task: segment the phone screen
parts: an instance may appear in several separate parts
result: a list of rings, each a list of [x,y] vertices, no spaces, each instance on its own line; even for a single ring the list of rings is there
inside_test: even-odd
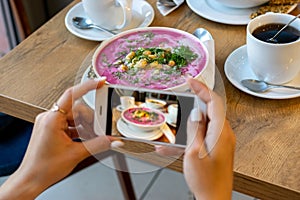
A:
[[[181,145],[186,146],[186,136],[187,120],[191,111],[195,106],[195,96],[189,94],[179,93],[152,91],[145,91],[130,89],[108,87],[107,100],[107,108],[106,133],[108,135],[136,140],[151,141],[155,143],[164,143]],[[156,127],[155,123],[159,123]]]

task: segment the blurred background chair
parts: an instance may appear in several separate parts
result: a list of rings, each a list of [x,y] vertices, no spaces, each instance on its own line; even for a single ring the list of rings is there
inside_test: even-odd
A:
[[[1,50],[0,58],[6,54],[10,50],[27,37],[59,11],[73,0],[0,0],[0,29],[1,27],[0,37]],[[33,124],[6,114],[0,112],[0,177],[7,176],[11,174],[17,169],[21,162],[25,153],[32,132]],[[5,46],[5,50],[2,50],[2,46]]]
[[[73,0],[9,0],[12,14],[21,41],[31,34],[33,32],[52,17],[59,11],[71,2]]]
[[[13,117],[2,113],[0,113],[0,176],[7,176],[13,173],[17,169],[20,164],[22,160],[29,142],[32,130],[33,124]]]

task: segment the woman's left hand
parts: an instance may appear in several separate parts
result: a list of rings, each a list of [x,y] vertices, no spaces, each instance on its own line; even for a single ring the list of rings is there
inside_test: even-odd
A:
[[[83,142],[73,142],[73,136],[78,137],[78,133],[75,128],[76,124],[76,119],[83,113],[81,109],[74,109],[74,101],[78,99],[91,90],[102,87],[104,80],[98,81],[91,80],[81,84],[70,88],[61,96],[57,102],[58,108],[39,114],[36,119],[30,141],[26,153],[19,169],[9,178],[7,182],[2,185],[0,191],[0,199],[5,196],[5,192],[9,192],[9,199],[34,199],[37,195],[50,186],[68,175],[75,167],[78,163],[93,154],[99,153],[108,150],[113,139],[108,137],[104,134]],[[13,188],[17,188],[17,190],[10,191]]]

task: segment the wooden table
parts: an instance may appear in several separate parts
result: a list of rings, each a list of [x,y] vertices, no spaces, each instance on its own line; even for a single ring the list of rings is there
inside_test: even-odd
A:
[[[190,10],[186,3],[165,18],[159,13],[155,6],[155,0],[149,0],[155,10],[155,18],[151,26],[159,26],[174,27],[191,33],[200,26],[210,31],[216,41],[216,63],[223,79],[226,91],[227,103],[227,116],[236,134],[237,140],[234,169],[234,190],[263,199],[300,199],[300,102],[300,98],[285,100],[270,100],[254,97],[240,91],[230,84],[224,74],[223,66],[226,59],[233,50],[245,44],[245,26],[234,26],[221,24],[206,20]],[[0,98],[0,111],[17,117],[26,120],[33,122],[37,114],[50,108],[67,87],[71,87],[81,74],[78,74],[79,69],[86,56],[100,43],[81,39],[69,33],[64,24],[64,18],[67,12],[79,0],[76,0],[52,19],[35,32],[7,55],[0,60],[0,75],[1,79],[0,86],[1,93]],[[167,167],[182,172],[182,158]],[[135,149],[137,152],[141,150],[140,145],[132,144],[131,148]],[[299,6],[293,13],[300,13]],[[157,160],[164,161],[161,157],[156,156]],[[153,160],[152,156],[142,158]]]

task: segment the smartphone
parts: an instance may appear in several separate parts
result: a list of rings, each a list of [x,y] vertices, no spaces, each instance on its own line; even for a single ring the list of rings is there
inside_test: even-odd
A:
[[[97,134],[104,133],[111,136],[120,137],[127,140],[139,141],[163,145],[163,144],[172,146],[185,147],[187,137],[186,133],[187,125],[187,120],[193,108],[203,109],[204,103],[194,94],[177,92],[162,90],[155,90],[142,88],[138,88],[109,84],[111,85],[106,85],[96,91],[95,108],[94,129]]]

